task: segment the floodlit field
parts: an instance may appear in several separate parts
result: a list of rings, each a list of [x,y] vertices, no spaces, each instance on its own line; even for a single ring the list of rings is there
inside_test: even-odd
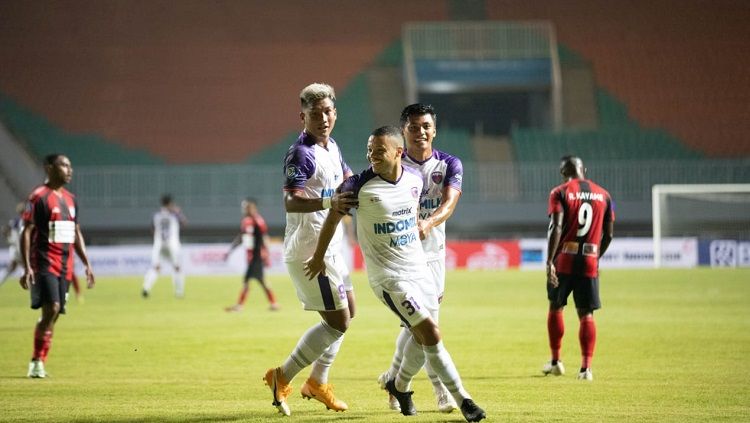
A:
[[[603,309],[596,314],[598,334],[593,383],[574,380],[580,361],[574,308],[567,308],[563,356],[569,373],[562,377],[542,376],[539,369],[548,356],[546,333],[546,301],[542,272],[451,272],[441,318],[445,341],[468,389],[488,413],[488,421],[627,422],[750,421],[750,270],[691,270],[604,271],[602,277]],[[300,309],[290,282],[282,276],[271,278],[283,310],[270,313],[263,293],[254,285],[245,312],[229,314],[222,310],[236,299],[240,277],[188,277],[186,299],[173,299],[170,280],[162,276],[149,300],[140,299],[140,278],[100,278],[96,289],[86,292],[85,303],[70,302],[68,314],[59,320],[47,366],[50,378],[33,381],[25,377],[32,346],[33,326],[39,312],[28,309],[28,294],[11,280],[0,289],[0,421],[151,422],[281,421],[260,378],[267,368],[279,365],[295,345],[299,335],[318,319]],[[335,414],[314,401],[303,400],[297,392],[309,370],[295,378],[289,422],[336,421],[399,422],[463,421],[460,413],[438,414],[427,377],[421,372],[414,385],[418,416],[409,419],[386,409],[386,396],[375,380],[389,363],[399,323],[374,297],[361,273],[355,277],[359,308],[330,376],[339,397],[349,403],[350,411]]]

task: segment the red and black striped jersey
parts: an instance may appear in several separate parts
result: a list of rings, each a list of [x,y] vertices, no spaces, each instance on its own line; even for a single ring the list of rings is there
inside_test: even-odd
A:
[[[552,190],[549,197],[548,214],[563,213],[563,222],[561,238],[555,254],[554,264],[558,273],[583,276],[592,278],[598,276],[598,261],[604,224],[615,220],[614,208],[609,192],[589,179],[572,179],[556,187]]]
[[[30,253],[30,260],[32,268],[36,273],[48,273],[71,280],[74,272],[74,246],[76,234],[77,214],[77,209],[74,195],[62,187],[58,193],[44,185],[36,188],[30,195],[22,218],[26,224],[33,223],[34,228],[31,234]]]
[[[262,216],[257,214],[254,216],[247,216],[242,219],[241,223],[242,241],[247,253],[247,261],[250,262],[261,258],[261,251],[264,247],[264,236],[268,232],[266,224]]]

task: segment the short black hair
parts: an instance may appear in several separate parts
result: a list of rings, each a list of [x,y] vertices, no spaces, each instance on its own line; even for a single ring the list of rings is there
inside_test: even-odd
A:
[[[436,123],[437,117],[435,110],[431,104],[416,103],[406,106],[403,110],[400,117],[400,124],[402,127],[407,123],[410,116],[419,116],[427,114],[430,114]]]
[[[46,167],[46,165],[53,166],[58,158],[65,155],[61,153],[53,153],[45,156],[43,163]]]
[[[389,136],[394,137],[399,139],[403,137],[400,129],[394,126],[390,125],[386,125],[378,128],[373,131],[371,135],[375,137],[382,136]]]
[[[161,202],[162,206],[166,206],[172,203],[172,196],[169,194],[163,194],[161,198]]]

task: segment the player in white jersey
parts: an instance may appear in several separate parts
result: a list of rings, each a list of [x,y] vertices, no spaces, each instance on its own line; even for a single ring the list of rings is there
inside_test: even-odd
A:
[[[433,148],[433,141],[436,135],[436,113],[432,106],[418,103],[404,107],[400,119],[400,124],[407,148],[402,157],[404,166],[417,170],[422,177],[424,184],[421,194],[418,225],[420,238],[426,255],[427,265],[429,269],[427,282],[441,303],[445,286],[445,261],[446,249],[445,222],[453,214],[461,194],[463,171],[462,164],[459,158]],[[403,359],[404,348],[412,334],[403,326],[396,340],[396,347],[391,364],[391,368],[378,378],[381,387],[385,390],[385,383],[397,373]],[[438,409],[442,412],[449,413],[456,409],[457,405],[434,371],[427,364],[426,369],[437,399]],[[394,397],[390,395],[389,404],[392,409],[398,410],[398,404]],[[432,317],[437,323],[439,318],[437,310]]]
[[[3,232],[6,238],[8,245],[8,263],[6,267],[0,271],[0,285],[1,287],[21,263],[20,244],[20,235],[23,230],[23,221],[20,214],[24,211],[24,203],[22,202],[17,204],[16,208],[17,216],[9,221],[7,225],[3,227]]]
[[[157,279],[160,271],[161,260],[164,259],[172,265],[173,269],[172,279],[175,296],[181,299],[184,295],[184,276],[181,266],[181,252],[180,229],[186,222],[185,217],[170,195],[164,195],[161,199],[161,208],[153,215],[153,234],[154,238],[151,261],[151,266],[145,275],[142,290],[142,298],[148,298],[151,290]]]
[[[284,243],[284,260],[298,296],[305,310],[317,311],[323,319],[304,333],[291,353],[280,367],[268,369],[263,379],[273,393],[273,404],[282,414],[290,415],[291,411],[286,401],[292,390],[290,383],[302,369],[312,364],[311,374],[301,388],[301,396],[318,400],[334,411],[348,410],[347,404],[335,398],[332,387],[328,382],[329,370],[338,352],[353,313],[354,300],[352,288],[345,285],[344,276],[348,273],[338,245],[342,240],[342,228],[336,230],[334,242],[326,252],[325,261],[331,271],[313,284],[304,276],[303,262],[312,255],[323,222],[330,211],[345,212],[356,204],[349,193],[333,193],[343,180],[351,174],[351,170],[344,160],[336,142],[330,136],[336,122],[335,91],[327,84],[314,83],[304,88],[300,93],[301,109],[300,118],[305,128],[299,138],[289,149],[285,158],[284,169],[286,180],[284,186],[284,201],[286,212],[286,225]]]
[[[420,241],[419,216],[420,195],[423,189],[421,174],[402,165],[401,158],[404,151],[402,134],[399,128],[387,126],[376,129],[368,139],[367,154],[371,167],[358,175],[348,178],[338,190],[342,192],[353,192],[358,201],[357,216],[357,236],[364,255],[370,286],[377,297],[397,316],[412,334],[406,346],[406,353],[397,374],[386,382],[387,390],[398,399],[402,415],[416,415],[409,388],[412,379],[427,360],[455,399],[461,405],[461,410],[467,421],[478,421],[485,418],[485,412],[475,404],[463,386],[458,372],[442,342],[439,327],[433,316],[437,314],[438,298],[425,278],[428,273],[427,258]],[[308,278],[329,274],[331,270],[325,260],[325,252],[343,215],[343,212],[330,213],[323,224],[314,254],[304,267]],[[421,351],[420,355],[411,350]]]

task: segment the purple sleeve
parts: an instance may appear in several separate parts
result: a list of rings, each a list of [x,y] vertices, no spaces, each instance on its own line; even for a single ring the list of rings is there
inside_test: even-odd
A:
[[[445,187],[451,187],[457,189],[458,191],[462,191],[463,170],[462,163],[460,159],[454,156],[449,156],[446,160],[447,167],[446,170],[446,176],[444,184]]]
[[[348,173],[353,173],[353,172],[350,167],[345,161],[341,152],[340,147],[339,149],[339,153],[340,161],[342,168],[343,175],[345,175]]]
[[[284,170],[285,176],[284,190],[298,190],[304,188],[307,181],[314,174],[315,168],[315,162],[313,149],[302,144],[298,144],[291,147],[285,158]]]

